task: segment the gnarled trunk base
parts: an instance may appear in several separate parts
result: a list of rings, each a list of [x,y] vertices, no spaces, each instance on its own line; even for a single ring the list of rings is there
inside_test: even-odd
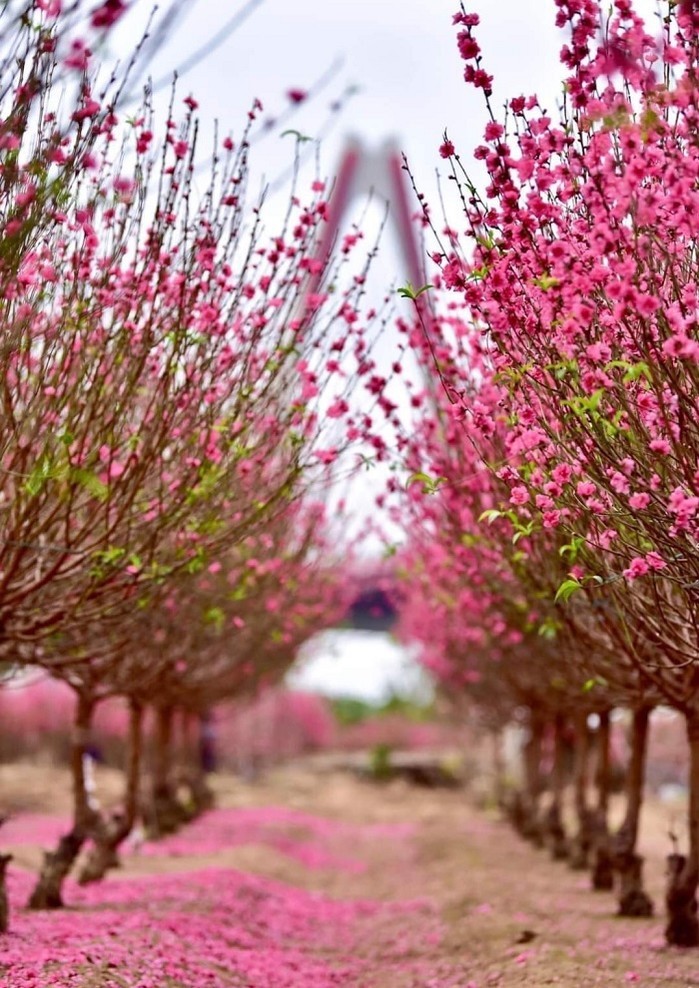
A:
[[[678,854],[673,854],[668,857],[668,886],[666,894],[666,903],[668,915],[668,922],[664,932],[668,944],[685,947],[699,947],[699,922],[697,918],[697,902],[696,898],[697,882],[696,875],[692,875],[688,868],[685,856]]]
[[[131,827],[122,815],[117,813],[93,837],[93,843],[88,852],[77,879],[80,885],[85,885],[102,880],[109,870],[120,867],[120,863],[117,851],[120,845],[130,832]]]
[[[522,795],[519,791],[515,790],[507,794],[503,802],[504,811],[511,824],[517,833],[522,834],[525,821],[525,810]]]
[[[531,842],[534,847],[539,848],[543,848],[545,843],[545,829],[536,806],[524,806],[525,813],[522,827],[520,832],[525,839]]]
[[[193,819],[213,808],[215,804],[215,796],[213,791],[208,785],[204,776],[192,776],[187,779],[186,783],[189,793],[189,802]]]
[[[593,858],[591,876],[592,888],[596,891],[611,891],[614,887],[614,864],[609,843],[596,842],[593,852]]]
[[[607,816],[605,808],[598,810],[594,824],[593,833],[591,881],[593,889],[597,891],[611,891],[614,887],[614,858],[612,850],[612,843],[607,824]]]
[[[176,832],[182,824],[188,821],[188,814],[169,789],[168,790],[153,793],[144,818],[146,831],[149,838],[156,839],[167,835]]]
[[[643,886],[643,858],[635,853],[626,853],[617,855],[615,864],[620,880],[618,916],[637,918],[649,917],[653,915],[654,909],[652,901],[645,892]]]
[[[93,844],[76,880],[82,886],[101,881],[109,870],[120,867],[120,863],[116,849],[108,840],[100,839]]]
[[[593,825],[592,816],[588,809],[584,811],[579,810],[578,831],[571,841],[568,859],[570,868],[577,871],[587,870],[593,841]]]
[[[43,865],[36,885],[29,899],[28,908],[35,910],[46,910],[62,908],[64,904],[62,898],[62,886],[78,856],[87,836],[83,830],[75,828],[60,839],[57,849],[51,852],[45,852]]]
[[[553,860],[563,860],[567,858],[569,853],[569,846],[563,824],[559,805],[555,802],[548,810],[546,821],[546,831],[547,843],[550,850]]]
[[[7,866],[12,859],[12,854],[0,854],[0,933],[7,932],[9,924],[9,906],[6,885],[6,876]]]

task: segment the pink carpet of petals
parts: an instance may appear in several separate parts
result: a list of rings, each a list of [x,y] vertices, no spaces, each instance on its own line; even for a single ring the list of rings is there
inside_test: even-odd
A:
[[[32,874],[14,867],[8,879],[12,916],[11,932],[0,939],[0,984],[20,988],[317,988],[369,985],[379,949],[382,967],[418,976],[424,965],[417,958],[424,943],[438,944],[442,934],[435,907],[426,899],[383,903],[364,899],[339,900],[224,867],[137,876],[121,874],[84,889],[69,881],[65,889],[66,910],[52,913],[33,913],[24,909],[34,879]],[[346,847],[360,851],[365,841],[399,841],[409,837],[412,827],[399,825],[351,826],[281,808],[212,811],[170,839],[144,846],[147,856],[208,856],[246,843],[265,844],[310,867],[360,871],[364,862],[347,857]],[[7,823],[3,842],[8,848],[42,842],[50,847],[65,828],[63,820],[27,813]]]
[[[69,909],[59,914],[17,913],[12,931],[5,939],[0,957],[4,970],[1,983],[20,988],[81,985],[92,970],[100,969],[104,988],[126,984],[141,988],[159,988],[166,984],[223,988],[231,985],[284,988],[302,984],[315,988],[341,984],[361,969],[352,959],[362,921],[370,920],[380,907],[370,903],[336,903],[266,880],[224,869],[114,881],[89,889],[68,888]],[[12,898],[16,908],[25,901],[31,884],[28,875],[13,875]],[[322,959],[326,953],[339,953],[339,964],[331,964]]]
[[[8,848],[39,845],[48,848],[55,844],[59,838],[69,827],[68,819],[59,816],[39,813],[21,813],[9,817],[2,827],[1,839],[3,847]]]
[[[244,845],[264,844],[309,868],[329,868],[350,873],[360,873],[366,866],[363,860],[346,855],[348,845],[356,850],[369,842],[382,841],[400,842],[412,836],[416,828],[410,824],[378,824],[354,826],[279,806],[215,810],[198,819],[180,832],[155,842],[145,842],[137,852],[147,857],[188,857],[193,855],[205,857]],[[2,827],[2,845],[7,848],[39,845],[50,848],[69,827],[68,820],[59,816],[34,813],[22,813],[11,817]]]
[[[346,856],[348,845],[360,850],[363,844],[382,840],[399,842],[413,835],[415,828],[408,824],[351,826],[339,821],[326,819],[283,807],[272,806],[255,808],[215,810],[191,824],[186,830],[156,842],[144,844],[140,852],[147,856],[166,856],[209,855],[246,844],[265,844],[308,868],[330,868],[351,873],[361,872],[367,867],[361,859]]]

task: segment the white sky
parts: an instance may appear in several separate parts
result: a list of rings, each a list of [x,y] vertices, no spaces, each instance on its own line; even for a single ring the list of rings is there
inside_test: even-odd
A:
[[[407,154],[419,186],[435,202],[435,170],[440,164],[438,150],[445,127],[461,152],[468,152],[479,141],[486,118],[481,100],[464,85],[451,17],[459,5],[450,0],[265,0],[223,46],[180,79],[180,98],[192,93],[198,99],[203,120],[217,118],[223,132],[238,133],[253,98],[259,97],[272,117],[289,106],[284,94],[291,88],[308,89],[339,58],[344,59],[341,71],[319,98],[305,104],[288,125],[316,138],[329,117],[328,105],[351,83],[361,87],[323,141],[320,150],[322,176],[331,176],[350,132],[376,147],[391,136]],[[565,36],[554,27],[554,0],[474,0],[467,6],[482,16],[478,36],[486,58],[485,68],[496,76],[495,101],[498,106],[511,96],[536,92],[552,109],[561,90],[558,54]],[[296,678],[304,686],[377,698],[391,687],[405,658],[385,638],[338,634]],[[154,79],[167,75],[203,44],[243,5],[232,0],[190,0],[185,18],[147,70]],[[295,140],[273,132],[254,146],[253,173],[273,180],[284,173],[292,160]],[[393,245],[386,243],[374,270],[374,278],[384,289],[408,280]],[[149,0],[139,0],[134,13],[122,24],[113,46],[125,54],[140,36],[139,20],[150,8]],[[375,491],[363,481],[366,490],[360,509],[370,513]],[[390,362],[394,349],[390,339],[382,341],[382,357]],[[277,201],[279,211],[286,199],[282,191]],[[652,10],[652,0],[643,0],[642,7]],[[455,213],[452,225],[461,226]]]
[[[338,58],[343,60],[342,69],[326,91],[301,109],[290,126],[315,137],[328,117],[328,105],[351,83],[361,88],[322,145],[322,168],[331,174],[348,133],[355,133],[378,146],[387,136],[395,136],[412,163],[421,185],[431,184],[444,127],[463,149],[474,146],[485,119],[480,100],[465,87],[451,17],[458,4],[444,0],[265,0],[224,44],[180,80],[182,98],[190,92],[199,100],[203,118],[218,118],[223,130],[238,131],[253,98],[260,98],[271,116],[288,106],[284,93],[291,88],[308,89]],[[553,26],[553,0],[481,0],[471,5],[482,14],[481,40],[502,97],[535,90],[557,96],[557,56],[563,36]],[[241,0],[192,0],[167,44],[147,68],[155,79],[166,76],[209,39],[243,5]],[[273,133],[259,143],[252,160],[257,171],[272,179],[286,170],[293,150],[293,139]],[[150,10],[149,0],[139,0],[135,12],[122,26],[115,47],[123,52],[139,38],[144,15]]]

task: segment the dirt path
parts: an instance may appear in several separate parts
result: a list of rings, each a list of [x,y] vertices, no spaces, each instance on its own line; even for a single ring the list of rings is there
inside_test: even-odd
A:
[[[255,786],[229,779],[216,779],[220,809],[158,845],[148,845],[126,859],[124,868],[99,892],[114,897],[131,882],[176,882],[183,874],[230,869],[230,876],[251,875],[241,894],[250,895],[254,876],[273,881],[280,897],[286,887],[307,896],[303,909],[318,908],[295,941],[297,948],[338,973],[329,980],[278,980],[279,985],[337,984],[365,988],[471,988],[557,985],[569,988],[638,984],[682,988],[699,988],[699,951],[683,952],[663,947],[662,918],[632,921],[615,918],[613,896],[589,891],[587,877],[555,863],[517,838],[502,821],[471,806],[465,792],[421,791],[398,783],[378,788],[339,774],[321,775],[301,767],[275,773]],[[648,814],[642,849],[648,854],[648,888],[662,913],[663,867],[668,822],[679,813],[654,806]],[[219,983],[259,988],[276,982],[262,975]],[[21,863],[29,866],[39,857],[37,848],[26,842],[15,850]],[[112,983],[137,988],[138,981],[65,981],[98,988]],[[196,980],[153,981],[153,986],[199,987]],[[27,838],[39,817],[17,817],[16,826],[25,821]],[[329,903],[351,904],[351,913],[334,912]],[[34,801],[32,811],[64,809]],[[174,902],[180,893],[173,884],[162,885]],[[96,901],[86,900],[79,908],[96,908]]]
[[[647,887],[656,904],[657,919],[629,920],[616,917],[613,895],[591,892],[586,874],[575,873],[519,839],[497,815],[473,808],[464,792],[422,791],[397,784],[376,788],[339,775],[321,779],[302,771],[274,775],[259,787],[243,793],[221,792],[224,802],[283,802],[298,809],[363,825],[387,826],[387,835],[361,847],[368,869],[356,875],[325,870],[312,876],[313,887],[336,896],[368,896],[392,900],[428,898],[435,906],[443,927],[439,942],[424,943],[425,968],[432,968],[438,980],[394,980],[396,985],[472,986],[559,985],[571,988],[640,984],[682,988],[699,988],[699,952],[666,949],[663,939],[664,856],[668,850],[668,827],[681,830],[683,807],[648,806],[640,847],[647,857]],[[390,828],[406,828],[403,840],[390,836]],[[308,873],[288,875],[293,882],[308,881]]]

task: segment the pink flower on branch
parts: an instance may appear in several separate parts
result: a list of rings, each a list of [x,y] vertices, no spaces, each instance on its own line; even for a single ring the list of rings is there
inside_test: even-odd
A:
[[[648,573],[650,567],[648,562],[642,557],[635,557],[630,563],[628,567],[623,572],[624,576],[629,580],[632,581],[641,577]]]
[[[91,23],[93,28],[101,30],[112,27],[125,13],[128,8],[128,4],[123,0],[104,0],[106,1],[94,9],[91,15]]]

